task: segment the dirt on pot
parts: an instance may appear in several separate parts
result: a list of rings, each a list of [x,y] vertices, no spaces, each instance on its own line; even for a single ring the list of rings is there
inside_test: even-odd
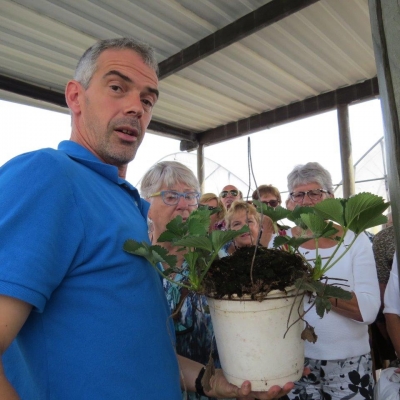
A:
[[[227,296],[229,299],[234,295],[241,297],[245,295],[250,295],[252,299],[262,300],[262,298],[272,290],[280,290],[284,291],[287,287],[292,286],[297,279],[303,277],[308,268],[300,256],[281,250],[258,247],[252,271],[253,281],[251,279],[251,266],[255,250],[255,246],[238,248],[233,255],[219,259],[214,261],[205,279],[205,283],[206,293],[217,299]]]

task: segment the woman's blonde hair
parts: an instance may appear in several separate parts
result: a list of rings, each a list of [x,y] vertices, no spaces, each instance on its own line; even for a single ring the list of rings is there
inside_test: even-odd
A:
[[[218,220],[220,220],[224,219],[226,211],[221,201],[217,195],[213,193],[205,193],[200,197],[199,204],[199,205],[209,202],[207,201],[215,200],[217,201],[217,205],[220,210],[217,214]]]
[[[226,226],[229,230],[233,215],[239,211],[246,211],[246,213],[255,217],[257,224],[260,224],[261,219],[260,215],[255,207],[251,204],[245,201],[241,200],[237,200],[232,203],[232,204],[225,216],[225,220]]]

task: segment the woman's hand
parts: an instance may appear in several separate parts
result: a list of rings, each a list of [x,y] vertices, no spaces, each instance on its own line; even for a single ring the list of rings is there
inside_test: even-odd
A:
[[[251,384],[248,380],[243,382],[240,388],[228,382],[223,374],[222,369],[217,369],[210,380],[211,391],[204,391],[209,397],[226,398],[230,398],[235,397],[241,400],[251,400],[256,398],[262,400],[276,399],[283,396],[291,391],[294,387],[294,383],[286,383],[282,388],[278,386],[272,386],[267,392],[255,392],[251,391]]]

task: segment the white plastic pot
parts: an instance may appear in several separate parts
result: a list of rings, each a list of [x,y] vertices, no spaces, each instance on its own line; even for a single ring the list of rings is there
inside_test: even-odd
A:
[[[302,376],[304,361],[304,343],[300,336],[305,324],[301,320],[291,327],[284,338],[283,337],[287,329],[288,318],[293,302],[295,301],[290,320],[290,324],[298,318],[298,310],[303,311],[301,296],[295,296],[296,288],[290,288],[286,293],[278,290],[270,292],[263,302],[248,299],[218,300],[209,297],[208,301],[220,359],[224,373],[230,383],[240,386],[244,380],[251,380],[252,390],[265,391],[274,385],[282,386],[286,383],[296,381]]]

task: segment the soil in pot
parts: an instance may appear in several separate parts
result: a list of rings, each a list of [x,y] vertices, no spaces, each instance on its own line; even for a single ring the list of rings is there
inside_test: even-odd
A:
[[[218,299],[226,296],[230,298],[234,295],[241,297],[244,295],[250,295],[252,299],[261,299],[272,290],[280,290],[284,291],[287,287],[292,286],[297,279],[303,277],[308,268],[300,256],[281,250],[258,247],[252,271],[253,280],[251,280],[251,265],[255,250],[255,246],[238,248],[231,256],[225,257],[215,261],[211,267],[205,280],[205,284],[206,292],[214,298]]]

